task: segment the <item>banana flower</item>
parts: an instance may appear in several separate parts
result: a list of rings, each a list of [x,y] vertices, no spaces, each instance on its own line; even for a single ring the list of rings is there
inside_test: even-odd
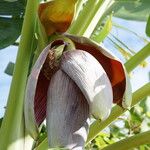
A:
[[[130,107],[131,103],[131,89],[129,80],[125,69],[122,63],[113,54],[103,47],[98,45],[90,40],[84,37],[69,35],[63,35],[73,42],[73,48],[69,47],[70,43],[65,41],[62,37],[54,40],[44,49],[33,67],[28,79],[25,98],[25,123],[28,131],[34,139],[38,139],[39,127],[46,118],[46,123],[48,135],[48,139],[49,147],[57,147],[77,150],[82,149],[87,138],[89,126],[89,119],[92,115],[95,118],[103,121],[110,115],[113,102],[124,108]]]

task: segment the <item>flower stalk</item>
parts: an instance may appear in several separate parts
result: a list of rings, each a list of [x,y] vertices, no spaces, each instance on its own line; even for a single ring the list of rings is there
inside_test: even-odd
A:
[[[32,0],[28,0],[27,3],[25,15],[24,20],[19,48],[15,67],[12,81],[9,95],[8,100],[7,107],[0,131],[0,149],[15,150],[19,149],[23,150],[24,148],[24,122],[23,111],[24,93],[26,85],[26,81],[27,79],[29,66],[30,62],[30,58],[32,53],[33,38],[35,27],[36,17],[37,13],[38,1]]]

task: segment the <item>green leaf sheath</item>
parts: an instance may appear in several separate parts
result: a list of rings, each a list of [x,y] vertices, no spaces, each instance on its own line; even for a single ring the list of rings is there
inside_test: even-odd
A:
[[[85,31],[89,25],[94,16],[102,2],[104,1],[102,0],[88,0],[85,5],[84,7],[85,8],[81,10],[78,17],[77,18],[73,23],[69,29],[68,32],[72,34],[82,35]]]
[[[21,18],[14,18],[0,17],[0,49],[2,49],[9,46],[10,45],[11,45],[16,41],[20,34],[22,26],[22,23],[23,19]]]
[[[114,1],[110,0],[104,0],[103,3],[99,3],[101,4],[97,3],[100,4],[96,6],[98,6],[98,9],[91,21],[90,23],[83,34],[83,36],[87,37],[87,38],[91,37],[92,34],[98,23],[103,22],[101,21],[105,18],[103,16],[106,10],[110,7],[112,6],[110,5],[112,5]]]
[[[7,106],[3,120],[0,131],[0,149],[3,150],[24,150],[24,121],[23,112],[24,94],[25,90],[29,67],[31,54],[32,52],[32,48],[33,42],[32,44],[33,38],[35,25],[36,17],[37,13],[38,1],[34,0],[28,0],[25,14],[20,43],[15,67],[9,95],[8,99]]]

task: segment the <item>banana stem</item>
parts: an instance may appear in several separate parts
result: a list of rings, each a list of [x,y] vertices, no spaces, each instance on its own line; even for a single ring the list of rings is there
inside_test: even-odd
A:
[[[84,1],[82,0],[78,0],[76,5],[76,9],[74,19],[75,22],[81,10],[84,3]],[[72,26],[71,25],[71,27],[72,27]]]
[[[106,120],[102,122],[98,121],[98,120],[93,123],[90,127],[89,135],[86,143],[87,143],[94,139],[98,134],[101,130],[102,130],[118,117],[126,111],[127,110],[125,110],[119,106],[117,105],[115,106],[114,106],[110,115]],[[133,106],[139,102],[141,100],[149,95],[150,95],[150,83],[148,83],[146,84],[139,89],[133,93],[133,97],[131,98],[133,98],[132,102],[132,106]]]
[[[141,145],[150,143],[150,131],[146,131],[148,132],[145,132],[132,136],[128,138],[126,138],[122,140],[120,140],[120,141],[110,145],[102,149],[103,150],[117,150],[117,149],[121,150],[125,150],[140,146]]]
[[[39,18],[37,16],[37,23],[36,21],[37,25],[37,30],[36,28],[37,32],[36,30],[37,34],[38,42],[36,50],[35,50],[32,62],[32,66],[33,66],[39,56],[42,51],[48,44],[48,38],[42,25]]]
[[[36,16],[37,12],[38,2],[37,0],[28,0],[27,3],[24,20],[22,30],[20,43],[17,58],[12,81],[9,95],[7,104],[7,108],[5,114],[2,124],[0,132],[0,149],[3,150],[23,150],[24,148],[24,123],[23,110],[24,94],[28,72],[30,61],[30,59],[32,51],[33,39],[35,24]]]
[[[84,31],[85,32],[91,21],[95,15],[100,6],[103,1],[104,0],[88,0],[85,5],[83,10],[80,10],[82,11],[78,14],[80,14],[77,18],[73,23],[69,29],[68,31],[70,34],[83,35]]]
[[[112,0],[104,0],[102,3],[101,0],[99,0],[99,1],[97,5],[98,6],[97,13],[96,11],[94,16],[90,22],[90,23],[86,29],[83,34],[83,36],[90,38],[90,37],[92,34],[97,25],[101,20],[102,22],[102,18],[106,10],[110,8],[109,7],[115,2]]]

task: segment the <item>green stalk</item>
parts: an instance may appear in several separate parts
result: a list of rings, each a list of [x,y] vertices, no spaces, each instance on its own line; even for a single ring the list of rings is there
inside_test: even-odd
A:
[[[105,13],[106,9],[107,9],[112,5],[114,1],[110,0],[101,0],[97,1],[93,0],[88,0],[85,6],[84,5],[84,9],[80,12],[78,17],[75,20],[71,26],[68,31],[71,34],[82,35],[86,37],[90,37],[92,33],[97,25],[100,19],[102,21],[103,14]],[[91,8],[92,6],[92,10]]]
[[[70,34],[83,35],[84,31],[85,32],[91,21],[95,15],[100,6],[103,1],[104,0],[88,0],[85,5],[83,10],[80,10],[82,11],[78,14],[80,14],[77,18],[73,23],[69,29],[68,31]]]
[[[76,20],[81,10],[84,3],[84,1],[82,0],[78,0],[76,5],[76,9],[74,18],[74,22]],[[72,27],[72,26],[71,25],[71,27]]]
[[[88,136],[87,143],[94,139],[98,134],[98,133],[111,123],[113,121],[118,118],[121,114],[122,114],[127,110],[125,110],[119,106],[117,105],[115,106],[114,106],[110,115],[106,120],[102,122],[98,121],[98,120],[93,123],[90,127],[89,135]],[[139,102],[141,100],[149,95],[150,95],[150,83],[148,83],[146,84],[136,91],[134,92],[132,98],[133,98],[132,101],[132,106],[133,106]]]
[[[150,56],[150,43],[149,43],[144,47],[137,53],[132,57],[131,58],[130,60],[125,63],[125,66],[128,73],[130,72],[138,65],[145,59],[149,56]]]
[[[23,150],[24,148],[24,124],[23,109],[24,95],[26,84],[29,66],[31,54],[32,52],[32,44],[34,32],[36,16],[37,12],[38,2],[37,0],[28,0],[27,3],[26,9],[23,26],[22,29],[21,38],[18,53],[12,81],[9,95],[7,104],[7,108],[5,114],[2,124],[0,132],[0,149],[3,150]]]
[[[90,38],[96,42],[99,43],[103,41],[108,35],[110,32],[112,28],[112,16],[109,16],[106,21],[105,24],[101,30],[99,32],[99,28],[101,24],[101,21],[99,22],[98,23],[92,34]]]
[[[117,142],[106,147],[101,150],[127,150],[132,148],[137,147],[144,144],[149,144],[150,142],[150,131],[146,131],[148,132],[145,132],[132,136],[128,138],[126,138]]]
[[[36,33],[37,31],[38,44],[36,49],[34,53],[32,64],[33,66],[34,64],[42,51],[48,44],[48,38],[45,32],[44,28],[41,23],[38,17],[37,20],[37,29]]]
[[[100,21],[101,20],[102,22],[103,13],[104,15],[105,11],[115,2],[112,0],[104,0],[106,1],[102,1],[104,2],[99,4],[98,2],[97,8],[98,8],[94,16],[88,25],[83,33],[82,32],[83,36],[84,36],[89,38],[93,32],[97,25]]]

